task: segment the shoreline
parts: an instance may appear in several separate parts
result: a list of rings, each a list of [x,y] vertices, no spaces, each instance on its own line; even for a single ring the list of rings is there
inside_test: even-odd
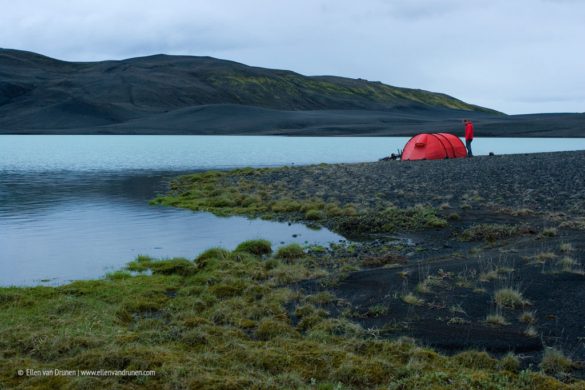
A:
[[[334,164],[205,172],[177,178],[167,196],[155,199],[153,203],[212,212],[219,215],[242,215],[325,226],[361,239],[357,242],[337,243],[327,248],[290,245],[273,253],[271,246],[259,241],[244,243],[232,252],[215,248],[193,259],[157,260],[144,256],[100,280],[77,281],[60,287],[0,288],[0,350],[4,359],[0,366],[0,385],[56,386],[97,383],[97,378],[18,378],[14,373],[22,367],[95,368],[157,370],[157,377],[128,379],[102,378],[100,384],[156,387],[164,383],[187,387],[310,387],[313,381],[327,388],[339,383],[348,388],[367,388],[390,385],[414,388],[425,386],[485,386],[500,383],[506,387],[537,386],[557,388],[582,386],[584,351],[579,345],[583,288],[585,243],[585,152],[554,152],[435,161]],[[175,375],[178,366],[184,374]]]

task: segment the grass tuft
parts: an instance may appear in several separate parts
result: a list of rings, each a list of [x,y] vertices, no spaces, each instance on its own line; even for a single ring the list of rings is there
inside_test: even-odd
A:
[[[412,293],[408,293],[408,294],[402,296],[401,298],[403,302],[410,305],[414,305],[419,306],[424,304],[424,300],[423,299],[418,297]]]
[[[518,318],[519,321],[523,323],[530,324],[532,324],[536,322],[536,317],[534,312],[532,311],[523,311]]]
[[[538,336],[538,332],[536,328],[534,326],[530,325],[525,329],[524,334],[525,335],[529,337],[534,338]]]
[[[476,241],[483,240],[491,242],[512,237],[520,233],[520,228],[514,225],[496,224],[478,224],[470,227],[462,232],[460,237],[462,241]]]
[[[578,262],[573,258],[568,256],[564,256],[564,257],[560,259],[557,263],[557,264],[563,272],[572,272],[578,264]]]
[[[299,334],[288,324],[282,321],[277,320],[268,318],[269,319],[263,319],[258,325],[256,332],[256,336],[261,340],[268,340],[272,339],[276,337],[295,337]]]
[[[541,362],[539,366],[546,374],[558,376],[562,376],[566,374],[570,373],[574,366],[574,362],[561,351],[555,348],[547,347],[544,352]]]
[[[241,243],[236,247],[235,252],[246,252],[255,255],[259,256],[268,255],[272,253],[272,249],[270,241],[261,239],[251,240],[245,241]]]
[[[369,307],[367,312],[367,316],[372,317],[378,317],[386,315],[389,311],[387,307],[381,304],[377,304]]]
[[[317,221],[323,219],[324,215],[323,215],[322,211],[313,209],[309,210],[305,213],[305,219],[309,220],[310,221]]]
[[[520,360],[517,356],[510,352],[498,361],[498,368],[502,370],[504,370],[515,373],[520,371]]]
[[[534,258],[536,262],[542,264],[555,260],[557,256],[554,252],[548,251],[544,251],[535,255]]]
[[[545,237],[554,237],[558,235],[558,229],[553,227],[543,229],[541,234]]]
[[[510,288],[503,288],[496,291],[494,295],[494,300],[499,307],[510,308],[514,308],[522,306],[528,302],[524,298],[521,292],[516,289]]]
[[[296,243],[293,243],[288,245],[280,247],[277,251],[275,255],[276,258],[287,260],[299,259],[305,256],[304,250],[302,246]]]
[[[503,315],[499,314],[491,314],[486,317],[486,322],[489,324],[497,326],[504,326],[509,324],[508,322]]]
[[[127,279],[132,277],[132,274],[128,271],[122,270],[118,270],[120,271],[117,271],[106,274],[106,278],[112,280],[122,280]]]
[[[197,255],[196,261],[198,262],[211,259],[225,260],[225,259],[229,258],[231,252],[226,249],[222,248],[211,248],[206,250],[198,256]]]

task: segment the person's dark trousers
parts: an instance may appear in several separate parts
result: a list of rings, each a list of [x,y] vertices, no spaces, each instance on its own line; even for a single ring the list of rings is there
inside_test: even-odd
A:
[[[468,157],[473,157],[473,155],[471,147],[472,140],[466,140],[466,145]]]

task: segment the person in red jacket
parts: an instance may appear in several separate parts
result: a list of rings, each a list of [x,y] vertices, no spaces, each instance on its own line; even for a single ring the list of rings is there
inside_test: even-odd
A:
[[[465,131],[465,136],[466,146],[468,154],[468,157],[473,157],[473,155],[471,147],[472,142],[474,138],[474,133],[473,124],[470,120],[466,119],[465,121],[464,119]]]

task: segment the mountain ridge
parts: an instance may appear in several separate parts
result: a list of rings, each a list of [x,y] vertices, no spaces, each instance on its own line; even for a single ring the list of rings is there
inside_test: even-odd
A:
[[[559,120],[565,124],[562,130],[573,135],[582,122],[581,114],[539,118],[520,118],[468,103],[445,94],[387,85],[380,82],[326,75],[306,76],[293,71],[250,66],[233,61],[204,56],[193,56],[158,54],[121,60],[111,60],[88,62],[68,62],[31,52],[0,48],[0,133],[7,134],[269,134],[296,135],[409,135],[422,131],[449,131],[460,127],[461,119],[470,118],[479,121],[479,128],[485,123],[484,134],[495,136],[536,133],[546,134],[549,124]]]
[[[233,87],[233,83],[242,82],[249,88],[251,83],[273,82],[277,78],[291,78],[289,85],[304,81],[307,85],[296,85],[300,87],[312,87],[319,86],[331,95],[327,97],[341,99],[333,93],[353,93],[352,100],[338,100],[322,102],[313,102],[309,105],[295,105],[285,101],[285,105],[280,105],[280,96],[274,93],[269,96],[273,101],[256,102],[247,100],[240,104],[270,108],[285,109],[349,109],[353,108],[368,109],[391,109],[406,103],[421,107],[436,107],[484,112],[499,113],[494,110],[467,103],[443,93],[432,92],[424,90],[391,86],[380,82],[329,75],[306,76],[290,70],[273,69],[246,65],[235,61],[220,59],[208,56],[194,56],[157,54],[120,60],[111,60],[87,62],[67,62],[36,53],[9,49],[0,49],[0,67],[5,57],[29,62],[35,61],[44,64],[58,65],[70,72],[93,68],[98,71],[100,67],[107,66],[106,70],[100,69],[105,73],[110,73],[125,67],[134,66],[151,70],[167,65],[169,71],[171,67],[187,63],[196,69],[200,74],[189,73],[190,75],[211,81],[211,86],[220,87],[222,81]],[[222,104],[239,102],[225,100],[223,101],[203,101],[204,104],[216,103]],[[218,75],[224,76],[224,80],[217,80],[212,77]],[[264,92],[261,84],[254,93]],[[326,90],[337,87],[332,91]],[[223,99],[230,98],[224,95]],[[361,104],[356,102],[361,99]]]
[[[492,110],[468,104],[447,95],[420,90],[395,87],[376,82],[332,76],[306,76],[287,70],[272,69],[249,66],[232,61],[216,59],[212,57],[176,56],[162,54],[118,60],[87,62],[67,62],[35,53],[0,48],[0,127],[9,129],[76,128],[80,126],[99,126],[120,124],[127,121],[188,107],[213,104],[236,104],[278,110],[296,111],[309,110],[386,110],[419,109],[423,110],[452,109],[473,112],[498,113]]]

